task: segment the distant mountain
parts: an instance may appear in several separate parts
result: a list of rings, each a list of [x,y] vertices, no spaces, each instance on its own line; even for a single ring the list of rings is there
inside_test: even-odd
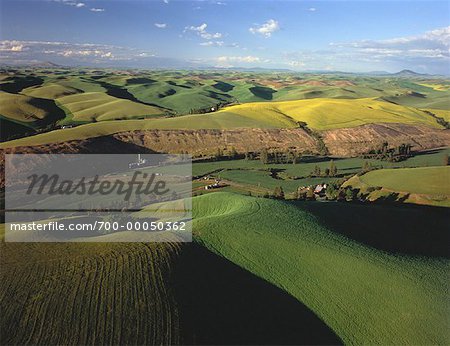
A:
[[[413,71],[411,70],[405,69],[401,71],[396,73],[391,74],[391,76],[402,77],[412,77],[429,76],[426,74],[421,74]]]
[[[379,76],[389,75],[392,74],[386,71],[371,71],[364,74],[368,75]]]

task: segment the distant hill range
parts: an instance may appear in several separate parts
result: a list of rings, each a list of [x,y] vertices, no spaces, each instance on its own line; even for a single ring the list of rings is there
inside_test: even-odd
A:
[[[177,59],[155,57],[151,57],[147,59],[145,66],[122,66],[89,66],[95,68],[140,69],[149,69],[196,70],[212,70],[225,71],[248,72],[268,72],[291,73],[334,75],[364,75],[386,77],[413,78],[416,77],[446,77],[439,75],[422,74],[411,70],[405,69],[395,73],[384,71],[356,72],[347,72],[336,70],[317,70],[295,71],[290,69],[284,68],[245,67],[217,67],[182,61]],[[83,67],[88,68],[90,67],[77,64],[63,65],[48,61],[43,61],[34,60],[30,61],[20,61],[0,63],[0,67],[7,68],[27,67],[38,68],[68,68],[72,67],[77,68]]]
[[[404,77],[413,77],[430,76],[427,74],[422,74],[415,72],[411,70],[409,70],[405,69],[401,71],[396,73],[390,74],[391,76]]]

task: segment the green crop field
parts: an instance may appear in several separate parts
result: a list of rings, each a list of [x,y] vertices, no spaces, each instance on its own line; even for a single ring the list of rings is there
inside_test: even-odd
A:
[[[179,342],[178,320],[173,298],[166,290],[171,264],[179,246],[175,244],[165,243],[146,244],[134,243],[92,243],[88,244],[40,243],[5,243],[3,240],[0,244],[0,309],[2,313],[0,324],[1,343],[5,345],[15,345],[32,344],[36,345],[65,344],[175,344]]]
[[[195,242],[246,271],[236,276],[238,271],[226,272],[227,282],[241,281],[251,273],[277,288],[279,293],[268,296],[269,300],[284,292],[293,297],[316,315],[346,344],[446,344],[450,336],[445,322],[448,310],[446,277],[450,263],[445,257],[446,250],[444,241],[447,216],[442,210],[433,211],[434,229],[427,230],[426,216],[429,210],[326,203],[291,203],[220,192],[193,198]],[[217,261],[198,248],[180,244],[102,243],[64,244],[20,243],[1,243],[0,248],[0,305],[2,312],[0,327],[3,344],[65,344],[75,340],[82,344],[176,344],[184,340],[196,340],[184,314],[197,319],[204,314],[217,322],[228,323],[245,303],[226,300],[229,311],[222,305],[212,315],[210,303],[200,301],[230,295],[230,288],[226,285],[220,286],[206,280],[196,279],[196,287],[189,283],[207,259],[210,271],[226,269],[217,265]],[[186,250],[197,254],[198,260],[189,267],[192,273],[186,272],[173,276],[173,269],[190,261],[184,254]],[[289,316],[292,326],[302,322],[299,333],[307,336],[312,317]],[[209,343],[217,342],[219,336],[195,326],[197,340],[209,334]],[[247,340],[258,340],[256,334],[245,335],[245,327],[240,339],[233,339],[237,344]],[[195,317],[190,310],[192,301],[199,298]],[[378,221],[366,227],[367,215],[372,215]],[[258,305],[271,305],[270,301],[256,301]],[[252,316],[255,322],[262,321],[260,316]],[[259,285],[251,296],[259,295]],[[200,290],[203,295],[198,297],[193,293]],[[185,286],[194,291],[182,292]],[[384,228],[378,230],[380,221]]]
[[[168,270],[176,250],[168,244],[132,244],[126,245],[118,243],[84,244],[36,244],[6,243],[2,242],[0,246],[1,262],[0,308],[2,312],[0,330],[3,345],[20,345],[27,344],[40,345],[77,343],[82,344],[176,344],[179,339],[175,307],[165,288],[165,283],[168,279]]]
[[[56,111],[62,112],[56,107],[55,102],[45,99],[39,98],[17,94],[12,94],[4,92],[0,92],[0,105],[1,103],[0,114],[4,117],[15,121],[19,121],[25,123],[33,123],[51,116]]]
[[[206,247],[288,292],[302,302],[328,324],[346,344],[446,344],[450,338],[445,322],[448,314],[447,293],[447,276],[449,265],[448,260],[394,255],[363,245],[334,233],[320,224],[315,217],[292,204],[225,193],[214,193],[193,199],[196,222],[196,234],[198,241]]]
[[[251,189],[256,189],[262,192],[272,192],[276,187],[281,186],[285,192],[290,193],[296,191],[299,187],[312,185],[329,182],[356,174],[362,170],[365,163],[368,162],[372,168],[393,168],[439,166],[444,165],[444,156],[450,154],[450,149],[443,149],[434,151],[421,153],[417,155],[400,162],[390,162],[378,160],[368,160],[360,158],[334,158],[334,163],[338,169],[337,177],[308,177],[314,170],[317,165],[323,173],[330,166],[331,158],[323,158],[319,159],[312,157],[304,157],[301,161],[296,164],[264,164],[259,160],[233,160],[193,163],[193,175],[198,176],[209,175],[237,183],[242,186],[246,186]],[[276,177],[271,177],[270,170],[278,172]],[[425,173],[420,179],[427,182],[427,177]],[[427,193],[433,193],[428,188]],[[371,174],[378,172],[378,170],[370,173]]]
[[[442,195],[450,195],[450,167],[446,166],[447,167],[425,167],[417,168],[395,169],[384,169],[370,172],[360,177],[361,181],[370,186],[377,186],[384,187],[391,190],[423,194]]]
[[[408,203],[431,205],[447,207],[450,206],[450,166],[443,166],[439,167],[419,167],[415,168],[383,169],[369,172],[361,176],[355,176],[347,180],[342,187],[349,187],[353,189],[357,189],[368,201],[387,200],[398,201]]]
[[[138,103],[127,100],[116,98],[103,93],[95,92],[89,92],[85,93],[66,96],[59,98],[58,102],[72,114],[72,121],[91,121],[93,118],[96,121],[133,118],[134,117],[140,117],[162,115],[163,111],[159,108]]]

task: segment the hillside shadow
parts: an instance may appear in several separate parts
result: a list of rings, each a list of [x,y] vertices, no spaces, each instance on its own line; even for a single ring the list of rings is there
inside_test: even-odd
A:
[[[294,202],[298,206],[312,213],[326,226],[333,231],[359,242],[384,251],[403,254],[450,258],[450,251],[448,247],[450,236],[448,232],[448,222],[450,215],[450,209],[437,207],[393,204],[389,205],[363,204],[335,202],[326,203],[314,202]]]
[[[44,81],[42,78],[30,76],[12,76],[14,77],[9,77],[4,80],[9,82],[0,84],[0,90],[3,91],[16,94],[20,92],[24,89],[29,87],[41,85]]]
[[[282,345],[343,344],[329,327],[304,305],[288,294],[229,261],[212,253],[198,244],[193,243],[184,245],[175,269],[173,280],[174,291],[180,313],[182,344],[219,345],[266,345],[273,344]]]
[[[273,98],[273,94],[277,92],[276,90],[267,87],[255,86],[254,87],[250,87],[249,90],[254,96],[267,100],[272,100]]]
[[[113,97],[130,101],[142,104],[159,108],[163,110],[168,109],[159,105],[152,103],[145,102],[138,99],[131,93],[126,89],[106,82],[99,80],[95,80],[95,82],[101,86],[106,89],[106,94]]]

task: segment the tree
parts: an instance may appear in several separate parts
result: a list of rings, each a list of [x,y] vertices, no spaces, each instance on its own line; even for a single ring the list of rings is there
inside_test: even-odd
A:
[[[261,163],[266,164],[268,163],[268,154],[267,149],[263,148],[261,151],[260,155],[260,159]]]
[[[326,176],[330,176],[330,169],[328,168],[326,168],[324,172],[325,177]]]
[[[337,199],[338,195],[338,191],[334,185],[335,184],[328,184],[326,190],[326,198],[329,200],[333,200]]]
[[[362,169],[365,173],[366,172],[371,170],[371,165],[369,161],[365,161]]]
[[[223,152],[221,148],[217,148],[216,154],[215,155],[216,159],[219,159],[223,157]]]
[[[284,192],[281,186],[277,186],[276,188],[275,186],[274,192],[273,194],[274,198],[279,199],[284,199],[285,197]]]
[[[319,153],[319,154],[323,156],[328,154],[328,149],[325,144],[321,137],[318,137],[317,140],[318,140],[317,145],[317,150]]]
[[[233,159],[237,158],[238,154],[234,146],[231,148],[230,155]]]
[[[345,199],[348,201],[352,201],[354,197],[354,194],[351,188],[347,188],[345,192]]]
[[[321,174],[321,170],[319,166],[317,165],[316,164],[314,170],[313,175],[316,176],[320,176]]]
[[[450,164],[449,160],[449,156],[450,155],[446,154],[445,153],[443,163],[444,165],[448,165]]]
[[[306,199],[309,200],[315,200],[315,195],[312,187],[311,187],[307,190],[306,195]]]
[[[337,168],[334,162],[334,160],[331,160],[330,163],[330,176],[334,176],[333,177],[337,175]]]
[[[298,190],[297,193],[297,199],[302,200],[306,200],[307,196],[307,191],[303,189],[304,190]]]

